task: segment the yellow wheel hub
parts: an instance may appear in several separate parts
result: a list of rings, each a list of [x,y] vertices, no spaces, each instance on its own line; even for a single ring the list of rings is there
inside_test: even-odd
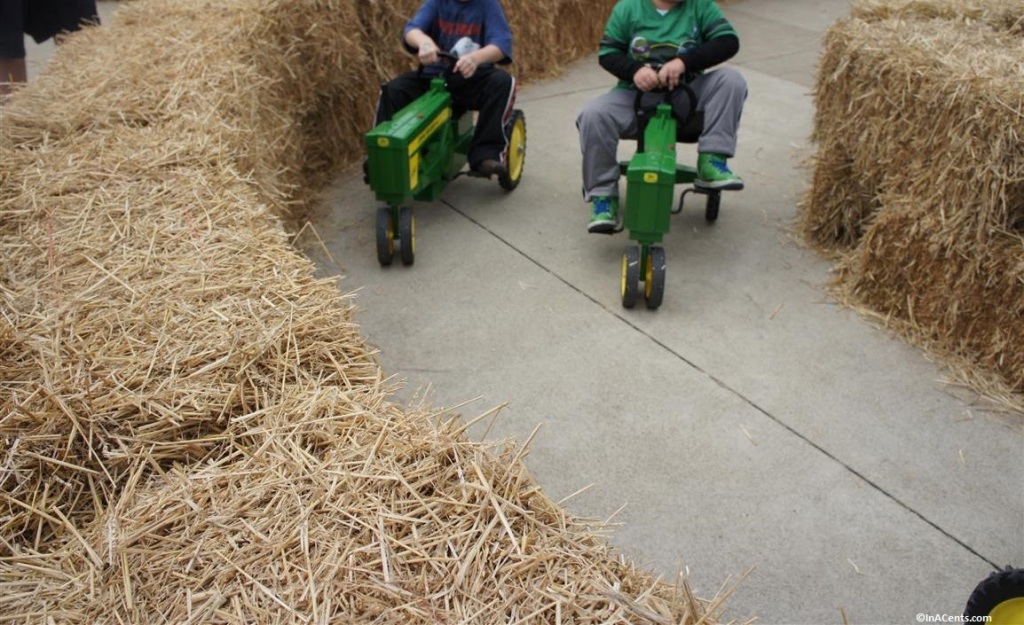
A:
[[[1004,601],[995,606],[990,613],[991,620],[989,625],[1018,625],[1024,622],[1024,597],[1020,597]]]
[[[512,180],[516,180],[521,176],[525,157],[526,144],[525,129],[525,125],[521,117],[514,122],[510,140],[510,147],[508,155],[508,166],[509,176]]]
[[[645,274],[645,282],[644,289],[646,298],[650,298],[652,290],[653,278],[653,260],[648,253]]]
[[[626,295],[628,286],[627,285],[628,256],[624,254],[622,260],[620,297],[624,297]]]

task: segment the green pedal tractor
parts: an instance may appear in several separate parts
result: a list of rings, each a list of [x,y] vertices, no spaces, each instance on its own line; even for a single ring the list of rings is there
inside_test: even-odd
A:
[[[643,296],[647,309],[657,309],[663,302],[666,274],[666,258],[664,248],[660,245],[665,234],[669,232],[671,215],[681,213],[686,195],[691,193],[706,195],[705,218],[709,223],[718,219],[722,190],[704,188],[695,185],[683,191],[674,209],[675,184],[693,184],[697,178],[697,169],[691,166],[678,164],[676,158],[676,145],[679,138],[679,124],[673,115],[671,105],[664,101],[658,105],[641,130],[636,153],[629,162],[620,162],[620,170],[627,180],[627,190],[621,226],[615,231],[628,230],[630,239],[638,244],[626,247],[622,260],[621,285],[621,300],[624,307],[633,309],[640,295],[640,284],[643,283]],[[698,129],[702,124],[702,115],[698,114],[686,124],[691,127],[695,122]],[[684,134],[694,132],[689,128],[684,130]]]
[[[427,202],[436,201],[449,182],[464,174],[477,175],[465,170],[470,146],[475,129],[473,112],[455,110],[446,84],[456,57],[443,52],[440,57],[450,65],[442,77],[432,79],[428,91],[394,115],[393,119],[381,123],[365,135],[367,154],[367,181],[377,200],[387,205],[378,209],[376,215],[376,246],[378,261],[383,267],[392,264],[396,249],[403,265],[413,265],[415,252],[415,227],[412,209],[409,205],[413,200]],[[498,176],[498,184],[507,191],[515,190],[522,176],[526,146],[526,126],[523,111],[515,109],[504,129],[509,141],[506,173]]]

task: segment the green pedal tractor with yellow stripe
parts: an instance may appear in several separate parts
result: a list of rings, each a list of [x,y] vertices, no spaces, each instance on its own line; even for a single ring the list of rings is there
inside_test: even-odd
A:
[[[643,298],[648,309],[657,309],[662,304],[666,277],[666,254],[660,243],[669,231],[671,215],[681,213],[686,195],[691,193],[706,195],[705,220],[712,223],[718,219],[722,190],[703,187],[696,185],[684,190],[674,208],[675,185],[695,183],[699,175],[695,167],[677,163],[676,144],[682,138],[687,141],[694,140],[703,124],[702,114],[696,112],[680,127],[666,95],[665,100],[657,105],[652,114],[644,114],[638,94],[637,107],[638,116],[647,117],[641,121],[636,153],[629,162],[620,162],[620,172],[627,178],[627,190],[622,219],[614,231],[628,230],[629,236],[636,244],[627,247],[622,257],[621,280],[621,304],[627,308],[633,308],[639,299],[643,282]]]
[[[443,75],[431,80],[428,91],[394,115],[391,120],[380,123],[365,135],[368,160],[366,178],[377,200],[387,205],[378,209],[376,215],[376,246],[378,261],[383,266],[391,265],[396,251],[404,265],[413,265],[415,253],[415,227],[411,201],[433,202],[437,200],[447,185],[461,175],[481,176],[466,169],[468,155],[475,128],[473,112],[456,110],[446,84],[457,56],[441,52],[440,56],[450,67]],[[499,185],[508,192],[515,189],[522,177],[526,147],[526,126],[524,113],[516,108],[505,125],[505,133],[509,143],[505,172],[497,176]]]

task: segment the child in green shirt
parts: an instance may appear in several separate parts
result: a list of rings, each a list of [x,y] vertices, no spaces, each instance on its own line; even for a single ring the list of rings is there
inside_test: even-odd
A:
[[[694,185],[710,189],[737,190],[743,189],[743,180],[730,171],[726,161],[735,154],[738,127],[747,93],[746,80],[733,67],[720,67],[711,72],[704,72],[732,58],[739,49],[738,35],[713,0],[620,0],[613,9],[600,44],[599,59],[601,66],[619,79],[615,88],[589,102],[578,115],[577,122],[583,159],[583,182],[584,200],[593,204],[589,232],[608,233],[614,232],[617,217],[619,169],[617,147],[619,139],[636,137],[638,133],[636,106],[638,91],[667,90],[674,95],[686,85],[697,97],[697,110],[704,112],[704,128],[698,142],[698,178]]]

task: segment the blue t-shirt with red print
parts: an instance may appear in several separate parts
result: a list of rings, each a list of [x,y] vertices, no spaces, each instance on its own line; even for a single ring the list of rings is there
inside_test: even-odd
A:
[[[503,10],[498,0],[426,0],[406,25],[403,31],[403,43],[405,34],[414,28],[419,29],[432,38],[442,51],[450,51],[460,39],[467,36],[480,46],[496,45],[506,56],[499,64],[512,63],[512,34]],[[415,53],[406,42],[405,47]]]

